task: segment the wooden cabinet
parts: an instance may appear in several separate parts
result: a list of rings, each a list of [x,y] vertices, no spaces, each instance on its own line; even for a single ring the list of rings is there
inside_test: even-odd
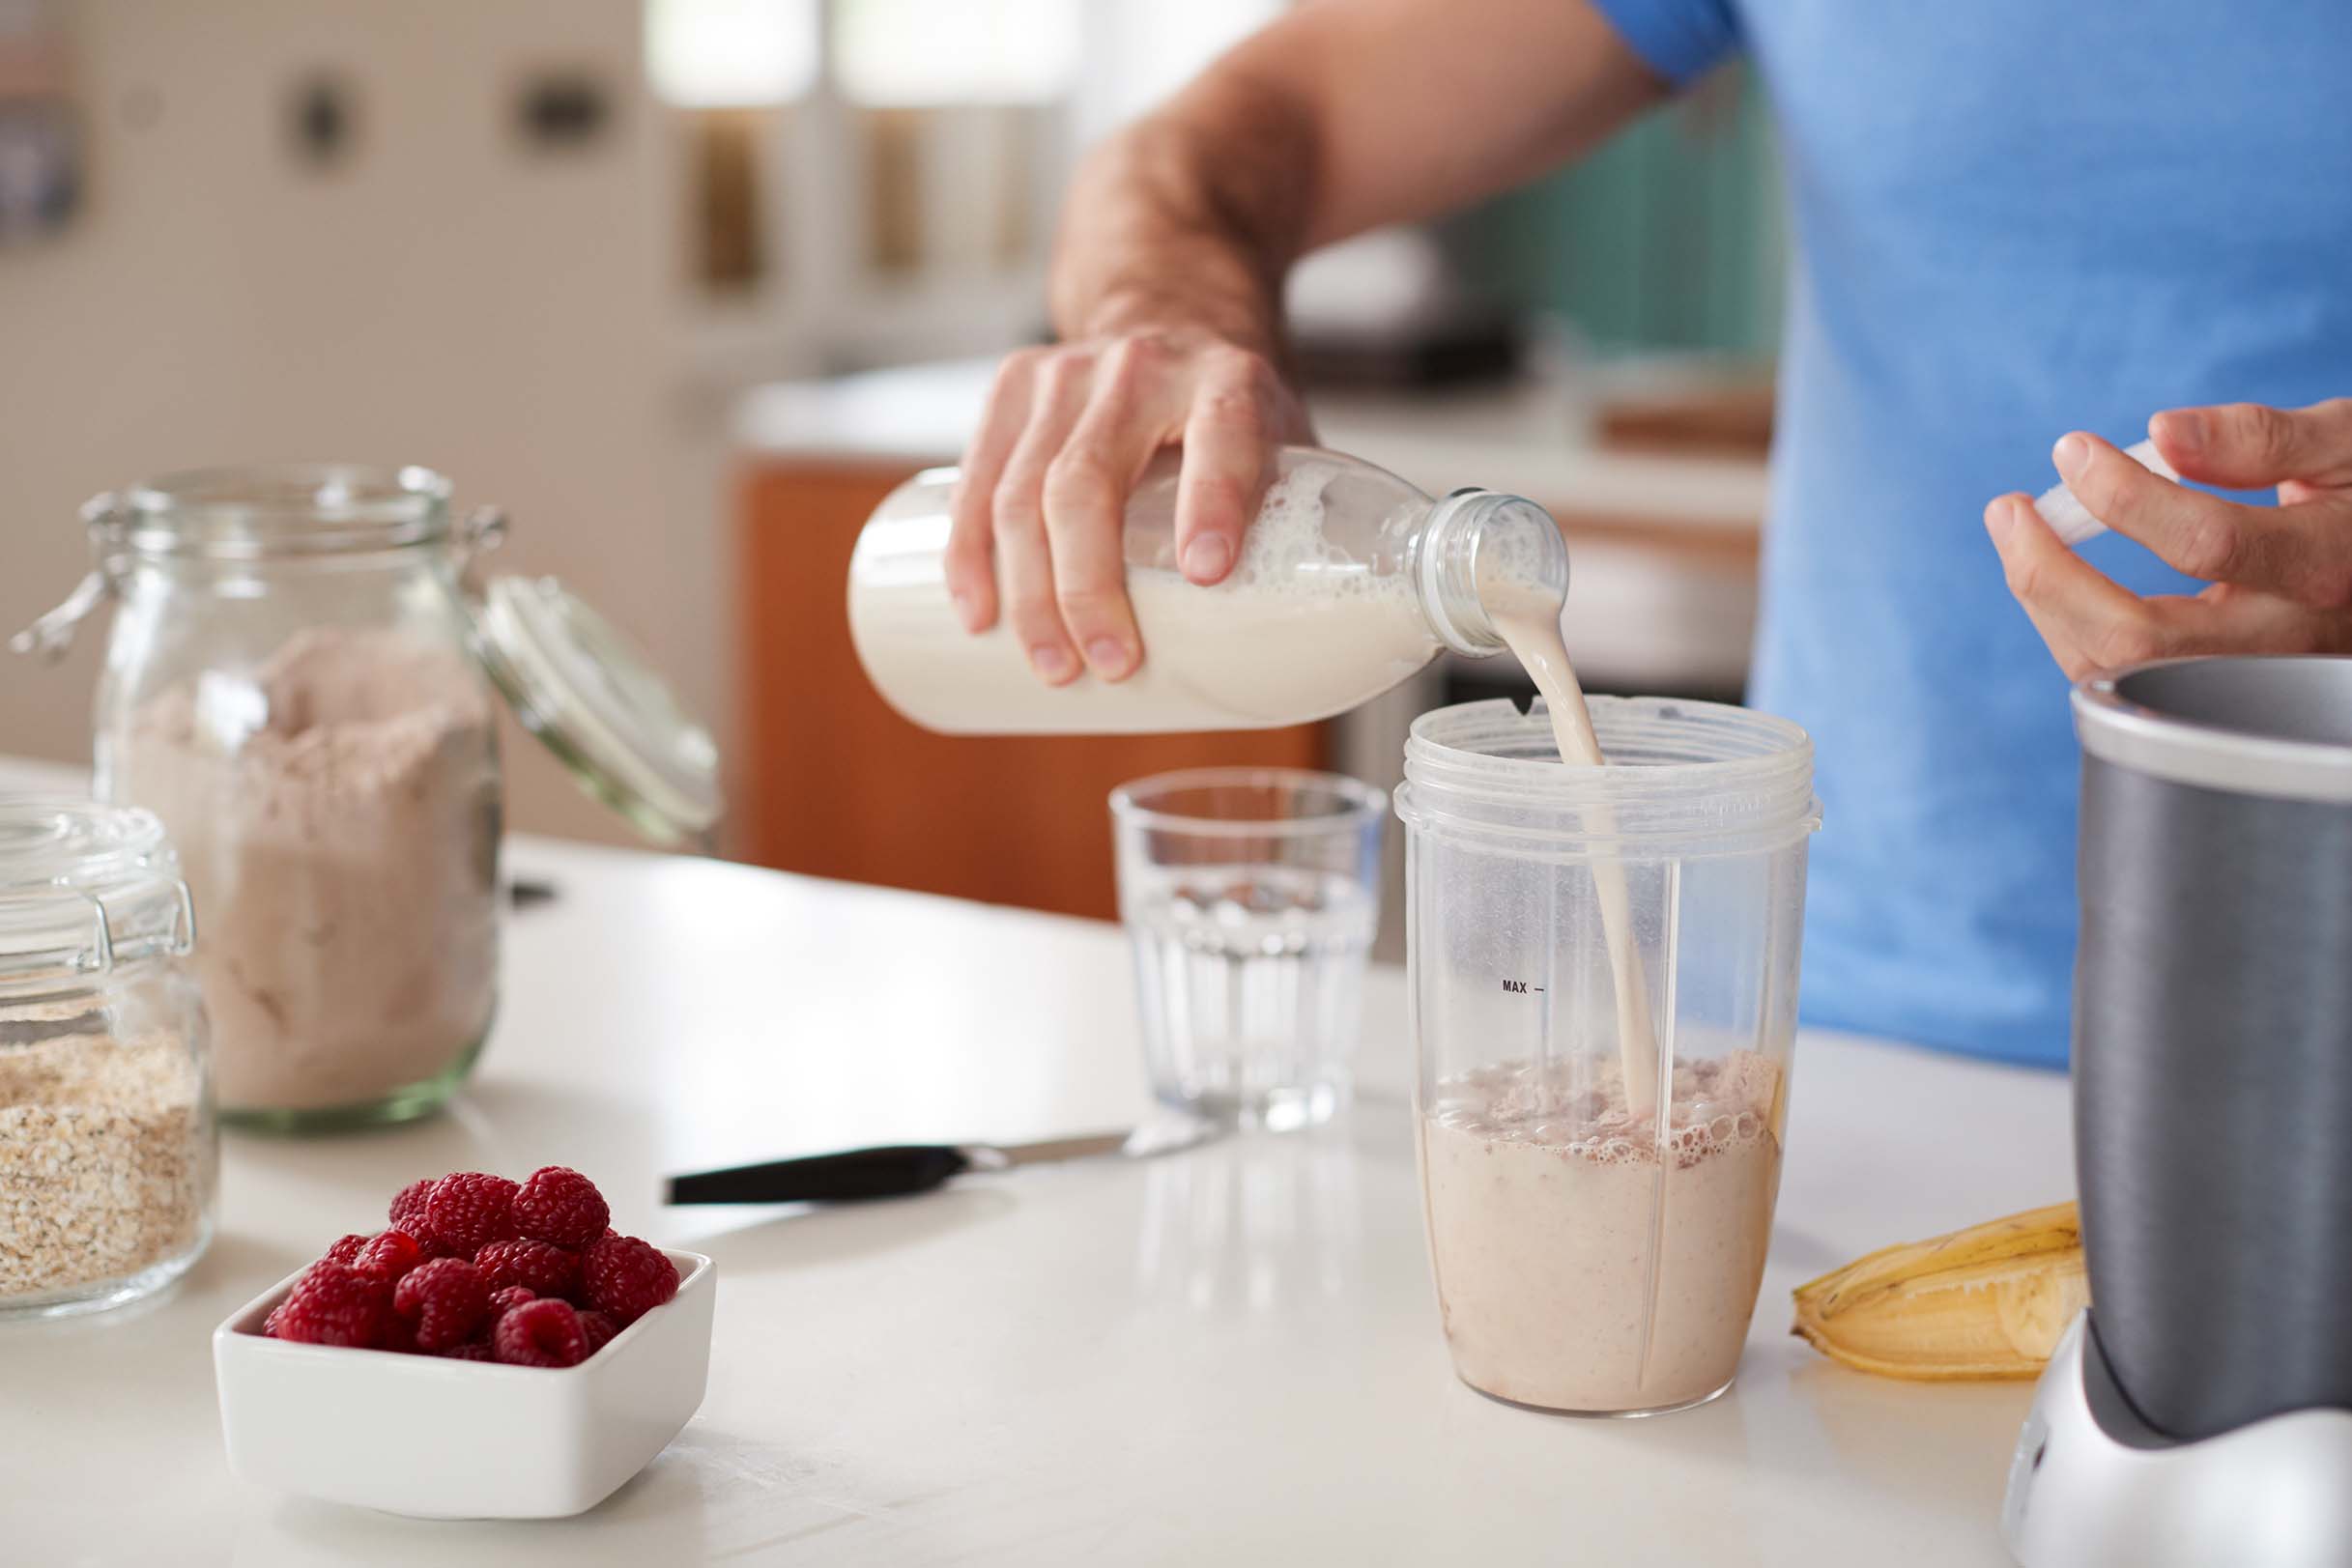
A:
[[[847,629],[846,585],[854,538],[872,508],[916,465],[772,458],[757,461],[742,475],[736,510],[742,753],[732,814],[738,855],[765,867],[1107,919],[1115,912],[1107,792],[1121,782],[1169,768],[1231,764],[1325,766],[1327,727],[1190,735],[983,738],[937,736],[904,721],[874,691],[857,660]]]

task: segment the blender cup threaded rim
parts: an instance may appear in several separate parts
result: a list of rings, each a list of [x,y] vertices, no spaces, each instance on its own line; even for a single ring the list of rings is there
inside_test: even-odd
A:
[[[1733,705],[1672,698],[1594,697],[1589,700],[1595,730],[1611,767],[1562,766],[1540,698],[1524,712],[1503,698],[1433,710],[1414,722],[1406,749],[1405,784],[1397,793],[1398,816],[1417,830],[1510,841],[1532,852],[1690,855],[1742,853],[1807,835],[1821,827],[1820,806],[1812,791],[1812,743],[1800,726]]]

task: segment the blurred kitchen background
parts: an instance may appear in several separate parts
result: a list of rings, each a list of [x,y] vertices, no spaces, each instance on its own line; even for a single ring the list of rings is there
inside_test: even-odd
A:
[[[515,519],[502,569],[555,572],[632,632],[715,729],[728,758],[731,813],[717,848],[767,865],[1083,914],[1111,912],[1107,787],[1162,766],[1257,759],[1334,766],[1389,784],[1414,712],[1512,685],[1498,664],[1447,666],[1358,716],[1299,730],[1214,736],[949,741],[906,727],[867,687],[846,637],[844,573],[857,525],[899,477],[956,456],[995,354],[1042,333],[1041,278],[1060,186],[1076,152],[1283,8],[1274,0],[0,0],[0,617],[14,630],[64,596],[86,564],[76,507],[91,493],[187,465],[307,458],[425,463]],[[1592,161],[1429,230],[1380,234],[1309,262],[1292,295],[1322,439],[1439,492],[1470,483],[1529,494],[1562,519],[1575,562],[1569,642],[1594,689],[1737,696],[1752,618],[1785,238],[1773,156],[1751,81],[1734,70],[1626,135]],[[58,668],[0,665],[0,753],[86,759],[97,636]],[[527,742],[508,750],[517,827],[610,840],[626,832]]]

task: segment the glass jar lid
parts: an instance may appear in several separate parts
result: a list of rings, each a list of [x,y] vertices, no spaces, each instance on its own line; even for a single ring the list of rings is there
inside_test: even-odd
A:
[[[119,967],[150,958],[184,955],[194,947],[194,917],[175,854],[158,818],[147,810],[57,799],[0,799],[0,990],[87,985]]]
[[[524,724],[595,794],[658,839],[672,842],[706,833],[722,814],[718,750],[708,730],[687,714],[647,659],[621,632],[553,579],[506,576],[490,580],[476,618],[483,665]]]

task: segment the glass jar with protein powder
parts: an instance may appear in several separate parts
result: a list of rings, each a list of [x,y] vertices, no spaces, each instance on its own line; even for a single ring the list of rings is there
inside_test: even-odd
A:
[[[97,791],[104,799],[152,809],[175,840],[207,938],[196,965],[213,1020],[221,1114],[241,1124],[299,1131],[403,1121],[438,1108],[473,1069],[493,1024],[499,961],[502,785],[497,714],[502,694],[588,788],[661,839],[703,835],[718,816],[715,749],[617,632],[551,580],[493,579],[478,599],[467,587],[468,563],[503,537],[503,517],[488,508],[452,520],[449,482],[422,468],[291,466],[190,471],[95,499],[83,509],[95,568],[69,601],[18,639],[19,650],[57,652],[81,617],[109,599],[118,606],[96,703]]]
[[[76,1313],[122,1304],[159,1290],[192,1265],[210,1238],[215,1187],[216,1134],[209,1085],[206,1019],[190,962],[195,931],[189,899],[162,827],[151,813],[73,801],[0,798],[0,1316]]]

